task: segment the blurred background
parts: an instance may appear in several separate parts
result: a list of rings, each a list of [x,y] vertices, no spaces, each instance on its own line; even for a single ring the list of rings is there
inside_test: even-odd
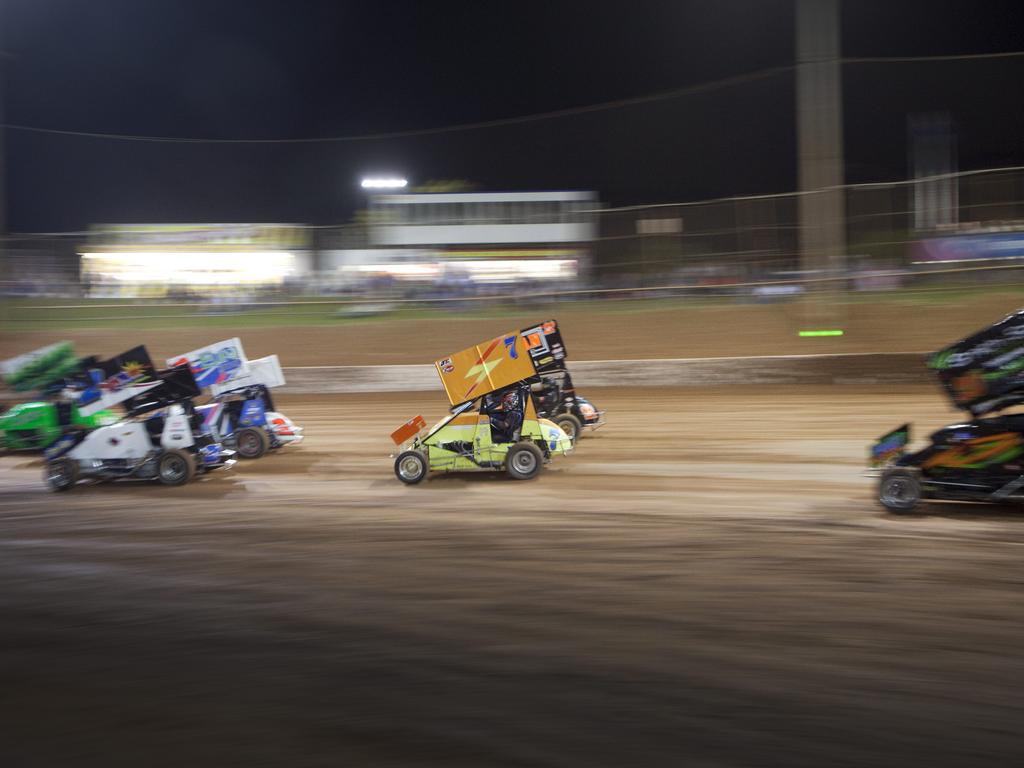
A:
[[[917,351],[945,342],[943,317],[986,319],[1017,302],[1024,247],[1024,108],[1013,96],[1024,72],[1017,35],[1022,13],[1018,3],[881,3],[760,2],[600,4],[585,15],[569,4],[527,4],[494,17],[468,4],[366,6],[221,2],[205,9],[170,3],[144,9],[134,3],[6,0],[1,11],[4,143],[0,309],[5,335],[0,355],[26,346],[9,335],[140,327],[155,332],[210,324],[233,329],[413,322],[467,313],[488,316],[536,308],[587,317],[627,309],[634,321],[675,328],[659,356],[813,351]],[[712,350],[700,333],[706,310],[726,308],[736,320]],[[796,334],[817,328],[845,333],[811,340]]]

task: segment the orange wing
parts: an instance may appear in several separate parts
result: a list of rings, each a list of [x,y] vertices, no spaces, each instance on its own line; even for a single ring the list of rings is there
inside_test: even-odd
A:
[[[512,331],[434,362],[451,405],[457,405],[531,377],[535,372],[534,364],[527,350],[527,343],[518,331]]]

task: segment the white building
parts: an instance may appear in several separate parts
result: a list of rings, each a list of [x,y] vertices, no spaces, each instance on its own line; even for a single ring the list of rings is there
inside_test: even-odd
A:
[[[374,195],[370,203],[371,219],[374,225],[370,238],[373,245],[391,247],[427,247],[458,245],[520,245],[585,244],[593,240],[596,233],[593,212],[597,205],[596,193],[564,191],[558,192],[482,193]]]
[[[439,276],[455,271],[466,275],[475,282],[501,282],[523,280],[574,280],[585,270],[590,254],[590,245],[596,237],[597,196],[594,192],[557,191],[551,192],[381,194],[371,197],[369,242],[390,262],[401,262],[402,271]]]

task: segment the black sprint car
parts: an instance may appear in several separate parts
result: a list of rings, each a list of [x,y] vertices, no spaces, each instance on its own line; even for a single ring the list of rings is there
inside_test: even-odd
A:
[[[575,442],[582,434],[584,428],[596,429],[604,424],[604,411],[600,411],[587,399],[577,392],[566,364],[568,354],[556,321],[549,320],[521,331],[538,374],[531,382],[531,391],[538,416],[553,421]]]
[[[879,477],[877,492],[880,504],[892,513],[910,513],[922,500],[935,499],[999,502],[1024,501],[1024,414],[1004,412],[1024,403],[1024,311],[1020,311],[932,355],[928,361],[953,404],[970,415],[962,422],[944,427],[931,434],[928,444],[919,450],[909,451],[911,424],[905,424],[881,437],[870,449],[870,464]]]

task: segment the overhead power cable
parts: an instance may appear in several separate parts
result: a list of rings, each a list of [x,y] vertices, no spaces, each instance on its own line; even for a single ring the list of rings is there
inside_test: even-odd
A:
[[[1015,58],[1024,57],[1024,51],[1009,51],[1005,52],[999,52],[976,54],[957,54],[926,56],[887,57],[843,57],[842,64],[852,64],[875,63],[881,64],[890,63],[918,63],[996,59]]]
[[[13,124],[4,125],[10,130],[81,137],[142,142],[169,143],[226,144],[299,144],[363,142],[416,137],[499,127],[555,119],[620,108],[635,105],[669,100],[755,81],[793,70],[795,65],[782,65],[722,79],[646,95],[526,115],[430,128],[414,129],[377,133],[327,137],[259,139],[202,138],[167,137],[90,132],[43,128]]]
[[[2,127],[8,130],[28,133],[96,139],[154,143],[197,144],[320,144],[365,142],[429,136],[531,123],[607,111],[637,105],[661,102],[718,90],[761,80],[796,70],[797,64],[787,64],[762,69],[738,75],[655,93],[580,106],[518,116],[444,126],[375,133],[320,137],[278,138],[215,138],[158,136],[70,130],[6,123]],[[1024,57],[1024,50],[993,53],[906,57],[849,57],[841,59],[841,64],[868,64],[954,61],[1017,58]]]

